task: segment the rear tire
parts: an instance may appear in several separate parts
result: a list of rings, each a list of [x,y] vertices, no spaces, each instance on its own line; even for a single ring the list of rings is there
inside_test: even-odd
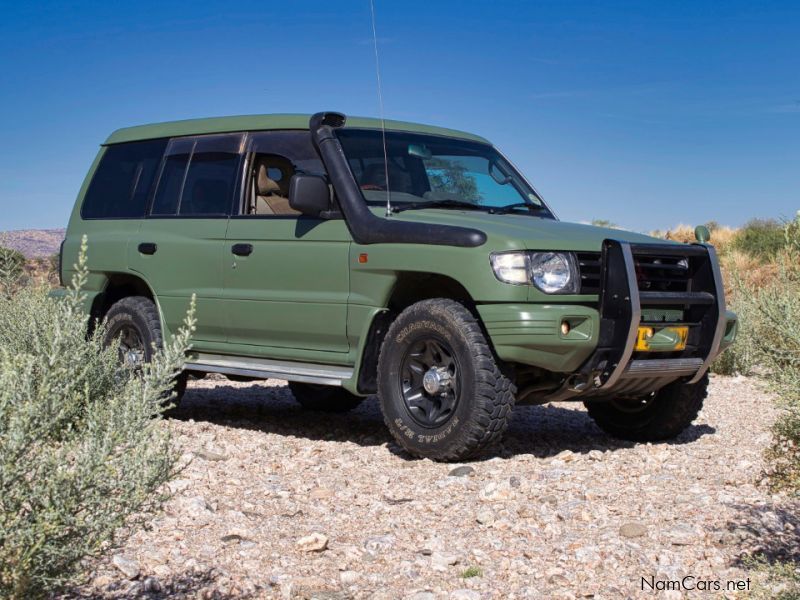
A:
[[[670,384],[659,390],[649,397],[638,401],[630,400],[588,401],[584,403],[590,416],[603,431],[616,438],[638,442],[656,442],[674,438],[691,425],[697,416],[707,395],[708,373],[695,384],[676,382]]]
[[[332,413],[341,413],[349,411],[360,405],[364,398],[352,394],[340,387],[294,382],[289,382],[290,389],[296,401],[304,408],[309,410]]]
[[[513,383],[501,370],[476,318],[460,303],[447,299],[432,299],[419,302],[405,309],[394,321],[386,334],[380,353],[378,371],[378,391],[385,422],[397,443],[412,455],[439,461],[459,461],[475,455],[501,438],[512,412],[516,390]]]
[[[122,299],[113,304],[106,314],[105,321],[104,345],[107,347],[119,340],[120,346],[120,362],[134,369],[140,368],[143,364],[152,361],[154,349],[160,350],[163,346],[163,335],[158,310],[151,299],[141,296],[131,296]],[[165,400],[165,404],[179,405],[186,388],[187,380],[186,372],[176,376],[173,390],[174,396]]]

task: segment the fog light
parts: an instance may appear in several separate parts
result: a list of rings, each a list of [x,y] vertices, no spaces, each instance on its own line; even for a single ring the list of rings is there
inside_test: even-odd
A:
[[[566,336],[570,333],[571,327],[568,321],[564,320],[563,320],[561,324],[561,331],[562,335]]]

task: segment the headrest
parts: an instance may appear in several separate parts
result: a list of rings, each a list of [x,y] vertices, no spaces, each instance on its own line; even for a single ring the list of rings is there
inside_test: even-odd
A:
[[[257,183],[257,195],[264,196],[275,194],[280,194],[281,189],[277,182],[268,177],[268,170],[265,164],[259,165],[256,179]]]
[[[393,191],[399,191],[409,183],[409,176],[393,163],[389,161],[388,165],[381,163],[375,163],[367,166],[362,173],[360,180],[360,185],[368,184],[377,185],[386,188],[386,174],[388,170],[391,187]]]

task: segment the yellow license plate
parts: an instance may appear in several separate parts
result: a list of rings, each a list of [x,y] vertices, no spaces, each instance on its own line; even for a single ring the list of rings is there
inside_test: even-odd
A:
[[[636,351],[649,351],[658,352],[681,351],[686,348],[689,330],[688,326],[652,327],[654,326],[639,326],[638,331],[637,340],[635,348]]]

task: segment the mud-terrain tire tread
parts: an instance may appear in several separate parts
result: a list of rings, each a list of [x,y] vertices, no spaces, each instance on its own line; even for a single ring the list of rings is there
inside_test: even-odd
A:
[[[151,343],[158,349],[163,348],[163,332],[160,318],[157,307],[151,299],[143,296],[128,296],[114,303],[106,313],[105,318],[106,334],[104,340],[105,345],[109,345],[113,341],[109,335],[109,327],[120,314],[136,324],[137,316],[141,321],[141,325],[145,327],[150,340],[144,340],[145,350],[145,359],[149,362],[152,357],[152,351]],[[174,407],[178,406],[185,392],[188,378],[186,372],[177,375],[173,391],[173,396],[164,403]]]
[[[697,417],[707,396],[708,375],[707,373],[695,384],[688,384],[677,382],[668,385],[657,392],[651,410],[642,413],[624,414],[619,411],[609,402],[594,402],[588,401],[584,403],[590,416],[601,429],[613,437],[634,442],[654,442],[668,440],[677,436],[688,427]],[[628,419],[628,423],[620,424],[620,417]]]
[[[464,337],[472,357],[475,371],[475,406],[473,412],[462,426],[463,432],[453,438],[456,443],[422,454],[411,449],[405,444],[404,435],[387,416],[384,409],[384,421],[397,442],[410,453],[416,456],[444,462],[460,461],[474,456],[500,440],[508,425],[515,402],[516,388],[512,380],[503,373],[477,319],[464,305],[453,300],[440,298],[420,301],[408,307],[394,320],[385,337],[380,351],[378,369],[378,389],[382,407],[385,400],[380,392],[384,387],[381,380],[388,372],[386,364],[389,358],[390,344],[400,329],[417,319],[428,319],[435,315],[442,315],[455,326],[456,332]]]
[[[354,409],[362,403],[364,398],[355,395],[340,387],[316,385],[299,382],[289,382],[289,387],[295,400],[306,410],[333,413],[343,413]]]

